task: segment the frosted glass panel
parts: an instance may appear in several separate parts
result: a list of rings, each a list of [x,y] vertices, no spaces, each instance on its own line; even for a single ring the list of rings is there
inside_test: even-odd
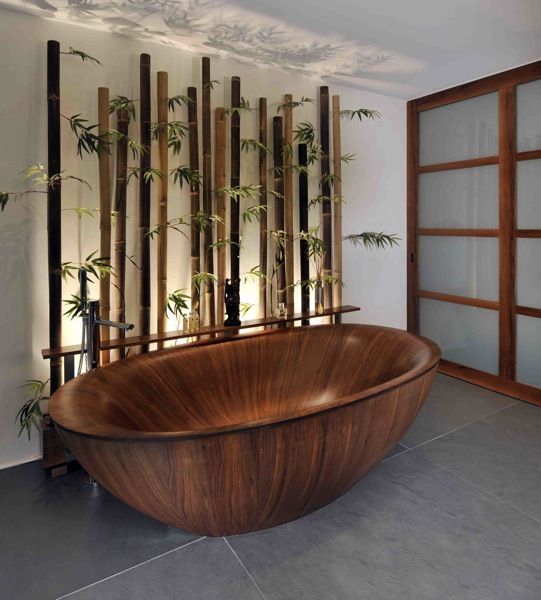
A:
[[[517,315],[517,368],[516,377],[519,382],[539,387],[541,387],[541,319],[521,315]]]
[[[541,239],[531,238],[525,239],[520,237],[517,241],[517,304],[523,306],[541,308]]]
[[[443,358],[467,366],[491,373],[497,374],[499,366],[498,350],[499,346],[499,315],[496,311],[420,298],[420,333],[436,342],[441,348]]]
[[[498,256],[498,238],[426,236],[419,236],[419,283],[422,290],[431,291],[492,300],[498,300],[499,293]]]
[[[521,85],[517,86],[517,147],[518,151],[541,149],[541,80],[537,80]]]
[[[482,167],[420,174],[419,179],[419,227],[424,228],[498,228],[499,224],[498,193],[498,165],[490,165]]]
[[[541,228],[541,160],[517,161],[517,225],[519,229],[534,229]]]
[[[496,155],[498,154],[498,93],[492,93],[421,112],[419,116],[420,150],[420,164],[422,165]]]

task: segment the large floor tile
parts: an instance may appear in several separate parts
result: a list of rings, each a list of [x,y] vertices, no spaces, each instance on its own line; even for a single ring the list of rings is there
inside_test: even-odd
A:
[[[428,397],[415,422],[401,442],[408,447],[412,447],[449,432],[456,428],[486,416],[515,402],[513,399],[444,375],[437,374]]]
[[[71,600],[262,600],[261,594],[223,539],[207,539],[192,543],[186,547],[168,554],[69,596]]]
[[[513,406],[414,450],[435,463],[448,469],[541,521],[541,408],[521,402]]]
[[[39,463],[32,463],[0,472],[0,597],[12,600],[50,600],[189,542],[193,536],[161,524],[133,510],[113,497],[101,488],[86,484],[82,470],[57,479],[47,479]]]
[[[541,593],[541,524],[418,456],[409,452],[381,464],[352,490],[333,504],[301,520],[264,532],[230,538],[230,542],[268,600],[539,600]]]

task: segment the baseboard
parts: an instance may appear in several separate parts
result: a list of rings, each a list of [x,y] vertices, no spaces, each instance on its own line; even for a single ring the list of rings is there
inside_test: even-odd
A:
[[[0,471],[32,462],[43,459],[41,454],[38,454],[34,456],[34,457],[12,462],[4,463],[0,463]]]

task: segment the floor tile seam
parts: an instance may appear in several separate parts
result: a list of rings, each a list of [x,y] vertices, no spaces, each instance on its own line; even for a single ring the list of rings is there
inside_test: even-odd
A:
[[[96,581],[59,597],[55,600],[62,600],[82,591],[126,573],[151,562],[185,548],[206,538],[202,536],[154,557],[152,557],[142,562],[127,568],[102,579]]]
[[[261,596],[264,600],[268,600],[257,582],[239,556],[235,549],[231,545],[226,537],[224,535],[223,539],[226,544],[249,578]]]

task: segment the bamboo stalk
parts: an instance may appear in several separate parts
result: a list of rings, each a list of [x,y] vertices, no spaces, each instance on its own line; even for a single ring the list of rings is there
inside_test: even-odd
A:
[[[50,347],[60,347],[62,343],[62,289],[61,266],[61,180],[57,179],[54,184],[47,187],[47,227],[49,307],[49,339]],[[50,40],[47,44],[47,102],[48,124],[48,177],[61,173],[60,99],[60,46],[58,42]],[[57,390],[62,383],[62,362],[61,358],[50,359],[50,389],[51,393]]]
[[[194,172],[199,172],[199,144],[198,121],[197,87],[188,87],[187,94],[189,99],[188,108],[189,148],[189,168]],[[201,312],[199,290],[194,281],[194,277],[201,271],[200,242],[200,231],[198,227],[191,226],[191,311],[197,313],[200,320]],[[193,181],[190,186],[190,211],[192,215],[196,215],[201,211],[200,198],[200,187],[198,181]]]
[[[203,211],[207,214],[212,214],[212,161],[211,138],[211,94],[210,61],[209,57],[202,57],[202,138],[203,160]],[[203,249],[204,269],[205,273],[213,274],[214,268],[213,245],[213,235],[212,224],[208,224],[203,233]],[[209,279],[205,285],[205,310],[204,314],[205,324],[211,326],[215,325],[215,303],[214,282]]]
[[[293,113],[292,104],[293,98],[291,94],[285,94],[284,99],[284,146],[285,150],[284,157],[284,204],[285,220],[286,244],[285,248],[286,252],[286,301],[288,314],[294,314],[294,246],[293,237],[294,233],[293,206],[293,168],[292,170],[293,158],[292,154],[293,146]]]
[[[157,330],[159,334],[166,330],[165,304],[167,295],[167,256],[168,234],[167,228],[168,214],[168,73],[160,70],[157,74],[157,100],[158,132],[158,145],[159,169],[164,175],[158,180],[157,213],[157,221],[160,227],[160,232],[157,238]],[[163,343],[158,343],[158,348],[163,348]]]
[[[140,189],[139,200],[139,222],[140,282],[140,335],[150,335],[151,287],[150,242],[149,236],[151,207],[151,181],[143,176],[151,166],[151,83],[150,79],[151,63],[150,54],[140,54],[140,142],[145,150],[140,155],[140,162],[139,185]],[[142,352],[148,352],[149,344],[144,344],[140,347]]]
[[[299,172],[299,229],[303,232],[307,232],[309,227],[308,216],[308,176],[306,172]],[[308,250],[308,244],[306,240],[300,240],[300,278],[302,282],[307,282],[310,277],[310,272]],[[308,285],[302,285],[301,290],[301,312],[309,312],[310,308],[310,289]],[[299,144],[298,149],[298,160],[300,166],[308,166],[307,144]],[[302,325],[309,325],[309,319],[302,320]]]
[[[220,107],[215,109],[215,151],[214,174],[214,189],[218,190],[226,185],[226,111],[224,107]],[[227,275],[226,270],[226,253],[224,248],[218,248],[217,255],[217,323],[223,324],[225,316],[224,303],[225,280]],[[226,237],[226,194],[222,192],[216,194],[216,213],[222,222],[217,221],[217,240],[224,240]]]
[[[100,257],[110,262],[111,258],[111,193],[110,170],[110,152],[108,146],[109,137],[108,133],[110,128],[109,119],[109,89],[105,87],[98,87],[98,134],[105,143],[99,145],[98,150],[100,213]],[[106,274],[100,278],[100,316],[104,319],[109,320],[110,314],[110,276]],[[101,350],[101,364],[107,364],[110,360],[110,350]],[[101,327],[100,335],[102,340],[107,341],[110,337],[109,327]]]
[[[326,247],[326,250],[323,263],[323,276],[328,279],[332,274],[332,222],[331,189],[330,181],[322,179],[330,174],[329,143],[329,91],[327,86],[320,86],[319,106],[320,112],[320,134],[321,156],[320,162],[321,170],[321,195],[324,197],[322,201],[322,239]],[[326,280],[324,287],[324,308],[330,308],[332,305],[332,285]]]
[[[259,315],[262,319],[267,316],[267,250],[268,246],[267,217],[267,211],[265,210],[260,212],[259,264],[259,269],[262,275],[259,279]],[[259,205],[267,205],[267,154],[266,150],[259,149],[259,183],[260,187],[259,200]],[[268,146],[267,122],[267,98],[259,98],[259,142],[266,147]]]
[[[129,124],[129,112],[125,109],[117,110],[117,129],[121,135],[117,143],[115,202],[114,209],[116,213],[114,254],[115,258],[114,265],[116,281],[115,308],[113,312],[113,319],[120,322],[126,322],[125,301],[126,265],[126,236],[127,200],[127,174],[128,144],[127,140]],[[125,348],[121,347],[113,353],[112,359],[125,357]],[[120,338],[125,338],[125,330],[119,330],[118,334]]]
[[[234,110],[239,108],[241,97],[240,78],[234,75],[231,80],[231,108],[233,109],[231,116],[231,138],[230,142],[231,162],[230,184],[233,189],[240,185],[240,114],[239,110]],[[240,274],[240,199],[230,198],[230,277],[233,282],[238,281]]]
[[[274,207],[275,230],[283,233],[285,221],[284,200],[283,196],[284,192],[283,161],[283,131],[282,126],[283,122],[282,117],[276,116],[273,119],[273,156],[275,200]],[[286,283],[285,262],[283,254],[283,249],[277,246],[275,258],[277,282],[276,286],[277,290],[277,303],[286,303]]]
[[[339,95],[332,95],[332,102],[333,128],[333,171],[336,178],[334,186],[334,194],[336,201],[334,205],[333,222],[333,276],[335,280],[333,284],[333,306],[342,306],[342,194],[342,185],[341,178],[342,174],[340,112],[340,99]],[[335,315],[335,322],[341,322],[341,315]]]

